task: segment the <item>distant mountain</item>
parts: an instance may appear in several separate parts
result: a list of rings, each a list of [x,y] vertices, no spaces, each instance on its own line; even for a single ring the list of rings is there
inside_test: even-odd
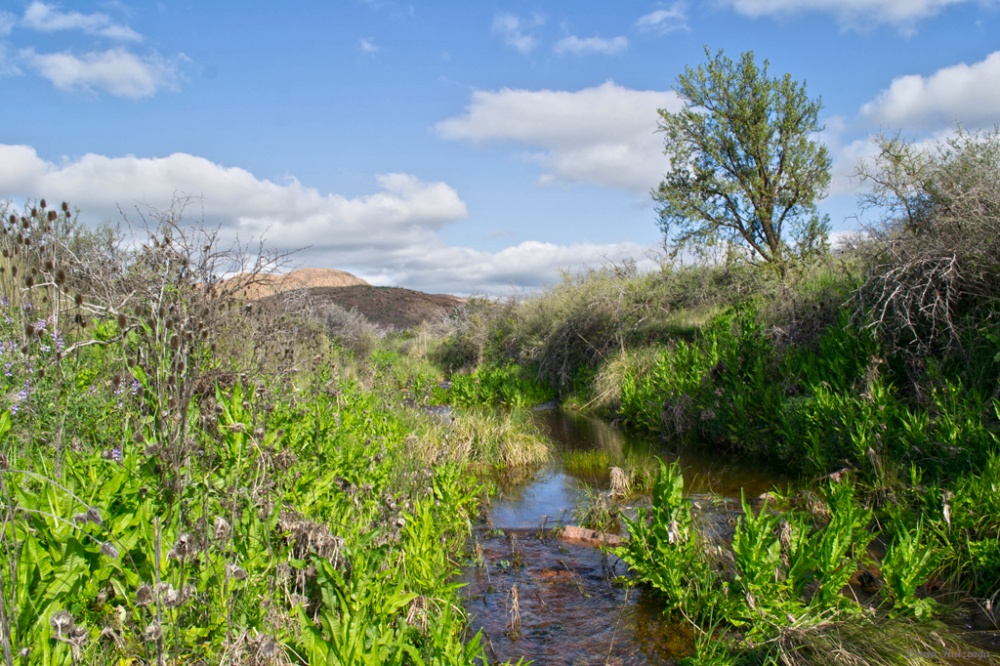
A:
[[[319,311],[324,305],[333,304],[346,310],[358,312],[371,322],[385,328],[406,329],[428,322],[438,321],[444,318],[465,301],[455,296],[427,293],[396,287],[377,287],[365,284],[335,287],[316,286],[270,296],[261,300],[262,305],[296,302],[296,307],[306,310]]]
[[[282,292],[320,287],[368,286],[367,282],[347,272],[334,269],[316,268],[301,268],[282,275],[272,274],[260,275],[252,285],[248,287],[244,296],[251,300],[257,300]],[[238,275],[229,281],[240,279]]]

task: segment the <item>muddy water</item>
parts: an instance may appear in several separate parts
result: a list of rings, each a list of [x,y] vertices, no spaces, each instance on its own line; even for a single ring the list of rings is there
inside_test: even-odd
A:
[[[537,413],[538,420],[553,442],[556,452],[551,461],[529,479],[508,480],[490,509],[488,524],[476,532],[474,556],[463,577],[466,604],[474,628],[483,630],[490,659],[516,662],[521,656],[540,664],[666,664],[692,652],[691,633],[683,626],[667,626],[656,601],[638,589],[627,589],[613,581],[627,572],[623,562],[595,548],[561,541],[552,527],[575,523],[574,510],[588,491],[609,489],[609,476],[605,470],[592,474],[570,473],[563,464],[563,452],[604,449],[614,461],[628,460],[633,465],[657,456],[665,460],[678,460],[684,469],[686,487],[696,500],[713,493],[722,499],[710,503],[719,524],[730,521],[742,489],[749,498],[786,484],[786,480],[756,467],[681,450],[672,450],[653,439],[632,436],[596,420],[555,410]]]

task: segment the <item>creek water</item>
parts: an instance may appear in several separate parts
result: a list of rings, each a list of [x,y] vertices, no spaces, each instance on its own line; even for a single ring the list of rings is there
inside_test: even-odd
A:
[[[652,456],[679,461],[684,471],[686,491],[706,507],[702,515],[724,532],[735,517],[742,491],[749,499],[776,487],[784,489],[788,480],[756,466],[666,446],[658,440],[626,433],[601,421],[555,409],[536,413],[536,419],[553,443],[554,455],[544,467],[526,478],[501,480],[501,494],[490,507],[485,525],[476,531],[473,561],[463,574],[465,604],[475,630],[482,629],[490,660],[517,662],[522,657],[537,664],[610,665],[667,664],[692,652],[692,635],[686,627],[665,623],[658,601],[638,589],[625,587],[613,579],[626,574],[625,564],[600,549],[559,539],[555,526],[576,524],[574,511],[587,496],[610,489],[610,478],[607,468],[583,474],[567,468],[565,461],[569,452],[604,451],[615,465],[655,464]]]

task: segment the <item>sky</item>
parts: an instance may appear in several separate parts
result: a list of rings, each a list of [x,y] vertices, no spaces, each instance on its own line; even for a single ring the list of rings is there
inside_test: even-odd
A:
[[[292,253],[289,265],[348,270],[372,283],[454,294],[522,294],[559,281],[562,274],[630,259],[653,268],[662,254],[662,239],[651,194],[667,169],[657,111],[683,108],[674,88],[679,74],[706,61],[705,48],[737,59],[745,50],[768,62],[771,75],[789,74],[823,102],[821,139],[833,154],[833,182],[822,207],[837,234],[859,229],[855,165],[873,155],[873,137],[881,130],[919,141],[940,140],[961,125],[973,130],[1000,124],[1000,0],[902,0],[504,1],[398,2],[394,0],[161,2],[2,0],[0,9],[0,201],[68,200],[86,224],[121,223],[181,205],[186,220],[219,228],[221,237]]]

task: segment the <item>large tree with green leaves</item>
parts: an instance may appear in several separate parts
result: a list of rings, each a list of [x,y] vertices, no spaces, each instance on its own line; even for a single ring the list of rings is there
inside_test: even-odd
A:
[[[816,135],[823,127],[817,122],[822,100],[807,97],[805,85],[792,80],[791,76],[769,77],[767,60],[759,68],[751,51],[743,54],[738,64],[719,51],[714,57],[706,48],[707,63],[695,68],[688,67],[678,78],[676,90],[686,103],[678,113],[660,109],[660,129],[665,135],[665,153],[670,163],[669,171],[653,195],[659,203],[659,221],[668,244],[677,249],[693,245],[696,249],[723,243],[749,248],[751,260],[773,266],[784,276],[790,259],[819,251],[825,247],[828,220],[817,213],[816,202],[825,195],[830,179],[831,158],[826,148],[817,142]]]

